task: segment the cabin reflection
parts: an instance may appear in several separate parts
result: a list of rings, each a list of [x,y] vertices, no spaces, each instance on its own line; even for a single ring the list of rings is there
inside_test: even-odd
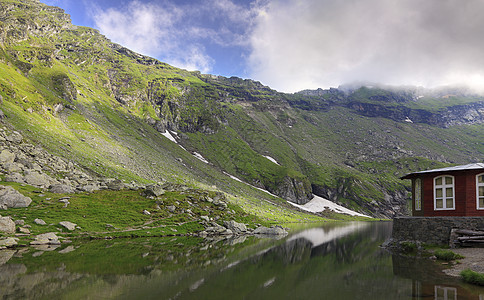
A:
[[[428,259],[403,256],[399,255],[392,255],[393,267],[393,271],[394,275],[412,280],[412,293],[410,299],[424,299],[447,300],[469,299],[484,300],[484,291],[471,290],[462,285],[462,281],[458,278],[447,276],[443,273],[440,266],[434,262]]]

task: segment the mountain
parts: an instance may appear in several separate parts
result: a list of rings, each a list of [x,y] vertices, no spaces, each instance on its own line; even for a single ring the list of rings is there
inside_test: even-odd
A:
[[[110,41],[94,29],[72,25],[70,18],[62,9],[45,5],[35,0],[0,0],[0,105],[6,130],[19,132],[23,137],[46,150],[51,155],[73,163],[84,173],[142,183],[168,181],[224,191],[247,210],[273,209],[290,206],[284,200],[304,204],[315,194],[357,211],[379,217],[391,217],[406,213],[406,202],[409,197],[409,183],[398,178],[408,172],[457,163],[484,161],[484,97],[459,88],[429,90],[415,87],[389,87],[373,85],[355,85],[329,89],[308,90],[293,94],[281,93],[252,80],[233,77],[229,78],[186,71],[132,51]],[[260,188],[280,197],[276,197],[252,187]],[[63,175],[51,169],[52,177]],[[65,182],[72,185],[74,181],[68,178]]]

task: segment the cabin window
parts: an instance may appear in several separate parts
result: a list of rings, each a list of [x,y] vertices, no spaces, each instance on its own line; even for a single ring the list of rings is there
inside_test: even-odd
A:
[[[454,185],[454,176],[439,176],[434,179],[434,210],[451,210],[455,209]]]
[[[422,193],[421,188],[421,180],[422,179],[419,178],[415,179],[415,191],[414,189],[415,210],[420,211],[421,209],[421,197]]]
[[[484,173],[476,176],[476,180],[477,198],[476,196],[477,202],[477,209],[484,209]]]

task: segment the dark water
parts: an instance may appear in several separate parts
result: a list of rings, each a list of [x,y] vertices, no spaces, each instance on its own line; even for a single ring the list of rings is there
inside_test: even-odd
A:
[[[1,252],[0,257],[0,298],[5,299],[484,299],[484,289],[464,284],[460,280],[445,276],[438,265],[427,259],[394,256],[379,247],[391,234],[391,222],[374,223],[348,223],[308,229],[279,240],[272,239],[244,238],[221,240],[208,240],[178,237],[122,240],[94,241],[64,245],[56,249],[25,249],[15,252]]]

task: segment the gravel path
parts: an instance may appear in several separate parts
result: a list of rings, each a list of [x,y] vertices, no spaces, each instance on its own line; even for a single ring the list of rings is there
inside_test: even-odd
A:
[[[452,249],[452,251],[465,257],[464,259],[459,259],[459,263],[452,266],[452,268],[444,270],[447,275],[459,277],[461,271],[468,268],[472,270],[480,273],[484,273],[484,248],[458,248],[456,249]]]

